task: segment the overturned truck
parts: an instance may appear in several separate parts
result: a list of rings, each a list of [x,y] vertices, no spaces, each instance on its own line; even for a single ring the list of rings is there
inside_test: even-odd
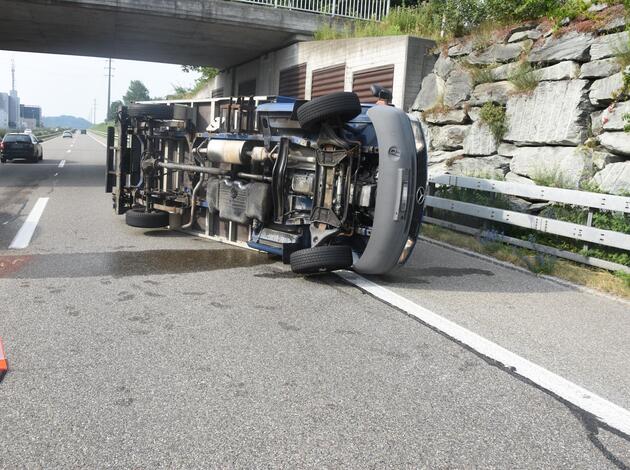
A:
[[[420,124],[416,119],[387,104],[389,92],[381,88],[372,87],[379,104],[362,106],[354,93],[340,92],[305,101],[281,97],[226,98],[191,102],[141,103],[119,108],[116,129],[109,128],[106,190],[112,193],[115,213],[124,214],[127,225],[142,228],[170,227],[276,255],[302,275],[351,268],[363,274],[384,274],[405,263],[413,251],[421,223],[427,179],[427,149]]]

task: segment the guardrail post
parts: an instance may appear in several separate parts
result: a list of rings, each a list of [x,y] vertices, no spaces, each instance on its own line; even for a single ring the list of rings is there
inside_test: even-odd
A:
[[[592,208],[589,208],[587,219],[586,226],[591,227],[592,227],[593,217],[594,213]],[[585,243],[583,247],[584,252],[589,250],[589,244],[587,243]]]
[[[335,17],[337,3],[336,0],[333,0],[332,3],[332,9],[331,16]]]
[[[435,193],[436,187],[435,183],[429,182],[428,186],[427,187],[427,192],[426,196],[433,196]],[[433,217],[433,208],[425,204],[425,212],[427,217]]]

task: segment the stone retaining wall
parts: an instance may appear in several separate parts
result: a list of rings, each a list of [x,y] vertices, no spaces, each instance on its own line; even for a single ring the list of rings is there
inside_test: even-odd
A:
[[[630,133],[624,132],[624,115],[630,112],[630,96],[617,96],[624,83],[620,52],[630,50],[630,43],[621,6],[602,8],[598,4],[598,20],[569,24],[555,33],[547,22],[533,23],[497,33],[482,47],[477,47],[480,38],[464,38],[443,48],[431,74],[426,77],[411,110],[422,116],[430,142],[430,174],[446,173],[496,178],[527,183],[546,181],[557,186],[595,189],[614,194],[630,194]],[[481,107],[488,102],[505,109],[505,131],[498,141],[480,115]],[[535,78],[526,91],[517,80],[530,66]]]

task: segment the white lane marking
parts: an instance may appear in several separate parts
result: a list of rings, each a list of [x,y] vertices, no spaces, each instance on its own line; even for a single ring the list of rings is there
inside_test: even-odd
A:
[[[39,221],[50,198],[39,198],[35,205],[29,214],[25,222],[16,235],[8,249],[25,249],[29,244]]]
[[[104,147],[107,147],[107,144],[99,140],[90,133],[86,134],[95,141]]]
[[[66,162],[65,158],[64,160],[61,160],[58,166],[58,168],[63,168],[65,166]]]
[[[569,402],[596,417],[602,422],[626,435],[630,435],[630,411],[619,406],[542,367],[537,365],[485,338],[444,318],[429,310],[353,272],[347,271],[339,271],[338,275],[350,283],[388,304],[402,310],[426,324],[463,344],[484,356],[500,363],[518,375],[528,379],[542,388]]]

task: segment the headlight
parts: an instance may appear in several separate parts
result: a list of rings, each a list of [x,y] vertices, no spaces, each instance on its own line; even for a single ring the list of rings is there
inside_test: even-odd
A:
[[[415,141],[416,151],[418,154],[424,150],[426,146],[425,138],[421,123],[417,117],[408,113]]]

